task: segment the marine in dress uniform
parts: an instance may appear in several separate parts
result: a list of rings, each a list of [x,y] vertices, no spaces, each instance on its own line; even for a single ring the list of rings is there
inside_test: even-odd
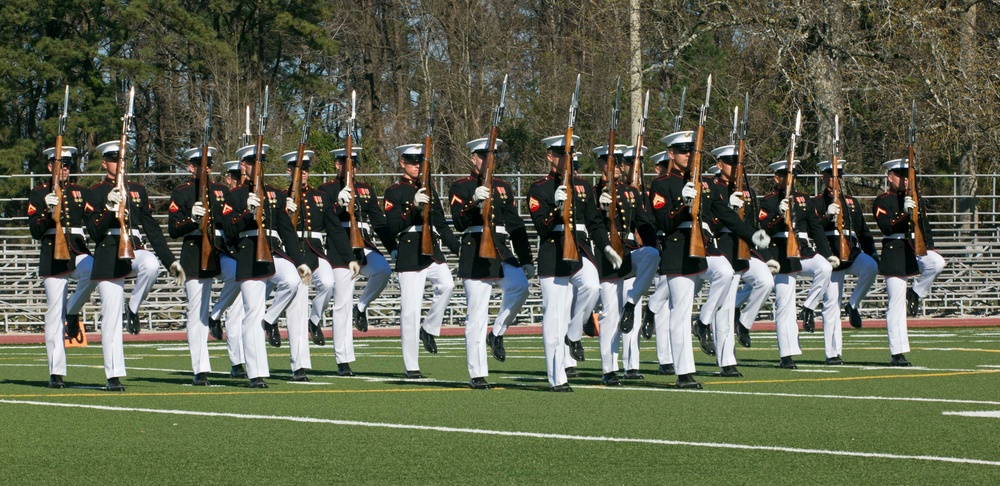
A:
[[[88,189],[69,181],[69,175],[76,166],[73,157],[77,151],[76,147],[64,146],[59,156],[62,160],[62,171],[58,175],[63,191],[61,213],[60,218],[69,251],[69,260],[58,260],[54,258],[55,223],[52,214],[60,202],[49,182],[44,182],[29,192],[27,214],[31,236],[41,242],[38,275],[42,277],[47,301],[47,309],[45,313],[45,339],[50,377],[49,384],[50,388],[65,388],[64,378],[66,374],[66,359],[64,337],[64,322],[67,323],[66,334],[71,338],[77,338],[83,331],[79,325],[79,312],[89,299],[97,283],[90,279],[93,265],[93,259],[86,244],[84,233],[84,205]],[[56,154],[53,147],[42,151],[49,161],[48,170],[51,174]],[[75,292],[68,295],[69,278],[77,281]]]
[[[841,265],[833,269],[830,285],[824,288],[811,287],[804,311],[811,310],[807,305],[815,300],[814,294],[821,295],[823,302],[823,326],[827,364],[834,365],[842,364],[841,302],[846,274],[855,275],[857,281],[846,307],[851,325],[856,328],[862,327],[862,321],[858,308],[862,299],[867,295],[877,276],[877,254],[873,238],[864,219],[862,207],[856,199],[841,191],[840,201],[832,201],[832,161],[822,161],[817,166],[822,175],[825,191],[813,197],[813,202],[828,239],[832,251],[838,251],[839,237],[836,227],[837,215],[843,213],[843,224],[850,250],[846,258],[841,258]],[[843,176],[843,160],[838,160],[838,175]]]
[[[659,241],[660,235],[658,230],[656,238],[653,243],[656,247],[659,257],[656,261],[654,267],[656,274],[653,279],[654,292],[648,297],[648,313],[644,322],[644,328],[642,332],[646,335],[655,335],[656,350],[658,367],[655,373],[661,375],[672,375],[676,373],[670,339],[670,307],[669,303],[670,293],[667,276],[659,273],[660,262],[663,256],[659,254]],[[658,179],[665,176],[669,173],[670,157],[667,151],[663,151],[651,156]],[[647,189],[646,199],[651,217],[655,220],[649,189]],[[652,332],[648,329],[652,320]]]
[[[758,217],[761,225],[771,237],[770,248],[781,268],[775,278],[776,329],[781,368],[793,369],[797,368],[792,357],[801,354],[795,317],[795,293],[796,275],[800,273],[810,275],[824,286],[829,285],[829,279],[833,268],[840,265],[839,258],[832,254],[811,197],[793,189],[790,201],[785,198],[785,182],[788,171],[788,160],[780,160],[769,165],[774,174],[775,189],[762,199]],[[790,236],[798,238],[801,257],[797,258],[787,256],[787,240]],[[792,211],[793,228],[787,228],[785,221],[785,211]],[[796,169],[800,163],[795,160]]]
[[[356,259],[361,265],[360,274],[368,279],[354,307],[350,307],[350,299],[342,302],[347,305],[346,312],[352,317],[355,328],[362,332],[367,332],[368,328],[367,309],[371,302],[378,297],[388,284],[392,271],[388,262],[375,243],[376,234],[390,255],[396,254],[396,236],[389,230],[381,204],[371,186],[354,178],[357,168],[363,162],[359,157],[362,146],[352,146],[352,176],[354,191],[355,217],[364,242],[364,248],[354,250]],[[335,179],[321,185],[319,189],[327,193],[334,202],[334,207],[342,225],[348,229],[350,225],[348,210],[352,195],[350,187],[345,187],[345,179],[346,147],[331,151],[336,160],[338,175]],[[334,313],[345,312],[339,307],[341,302],[334,296]],[[342,371],[345,376],[353,376],[348,365]],[[316,318],[316,309],[313,314]]]
[[[272,345],[281,345],[276,321],[294,298],[301,282],[310,283],[312,273],[303,256],[299,241],[287,213],[287,197],[282,190],[264,183],[262,201],[251,188],[254,170],[264,170],[256,164],[256,145],[248,145],[237,151],[236,157],[241,160],[241,168],[246,177],[246,182],[230,191],[226,197],[223,209],[223,228],[228,239],[235,241],[234,256],[236,260],[236,279],[239,283],[244,305],[244,320],[241,328],[247,374],[250,388],[268,388],[264,378],[270,376],[264,335]],[[271,262],[256,262],[257,232],[266,230],[272,258]],[[263,208],[262,228],[258,228],[255,211],[259,207]],[[273,303],[265,310],[266,297],[274,291]],[[269,145],[263,144],[261,158],[263,162]]]
[[[503,341],[504,333],[520,311],[528,295],[528,278],[534,277],[535,272],[525,225],[518,212],[513,189],[506,181],[495,177],[491,182],[492,191],[483,184],[482,166],[487,158],[489,139],[481,138],[467,142],[472,170],[470,176],[454,181],[449,192],[449,205],[456,230],[462,234],[459,256],[458,276],[463,279],[467,306],[465,333],[467,363],[470,379],[470,387],[474,389],[488,389],[489,385],[485,378],[488,374],[486,347],[489,346],[495,358],[503,362],[506,357]],[[502,290],[502,298],[493,329],[487,334],[490,294],[494,283]],[[480,258],[479,251],[485,224],[491,225],[497,256],[493,258]],[[482,202],[491,197],[492,221],[484,222],[482,214]],[[503,143],[502,139],[496,139],[495,150]]]
[[[224,237],[221,242],[223,246],[218,247],[220,263],[220,274],[217,278],[222,280],[223,286],[215,302],[212,307],[209,319],[209,334],[216,339],[221,339],[223,335],[222,324],[223,313],[225,320],[227,350],[231,365],[230,376],[234,378],[246,378],[244,347],[242,341],[242,326],[244,318],[243,301],[240,291],[240,283],[236,279],[236,263],[229,240]],[[222,163],[226,170],[224,176],[223,185],[226,189],[223,202],[227,193],[239,185],[242,178],[239,159]]]
[[[353,297],[353,280],[360,269],[345,231],[333,208],[332,198],[325,192],[310,186],[308,178],[311,161],[316,157],[313,151],[305,150],[301,164],[301,205],[296,204],[289,196],[289,213],[298,213],[297,230],[306,264],[312,269],[312,281],[315,285],[316,294],[312,302],[312,312],[309,311],[309,289],[305,283],[300,283],[298,291],[287,309],[288,336],[294,381],[308,381],[306,370],[311,369],[309,338],[310,333],[315,343],[322,346],[325,342],[322,332],[322,317],[331,298],[334,297],[333,336],[339,375],[347,375],[350,371],[349,363],[355,360],[353,347],[350,312],[350,304]],[[288,167],[288,172],[291,176],[297,162],[298,152],[285,153],[282,157]],[[291,187],[287,193],[291,197]]]
[[[208,343],[211,302],[211,287],[213,279],[220,275],[220,255],[229,252],[221,227],[222,209],[228,188],[221,184],[208,182],[207,189],[210,208],[206,208],[198,195],[201,175],[202,146],[185,150],[184,155],[193,178],[176,187],[172,193],[168,210],[168,233],[171,238],[184,238],[179,260],[186,275],[185,289],[187,297],[187,320],[186,329],[194,376],[193,385],[198,386],[209,386],[208,374],[212,372],[209,358]],[[212,234],[209,239],[212,249],[206,270],[201,270],[201,257],[203,238],[201,228],[202,219],[208,212]],[[216,148],[208,146],[208,161],[210,169]]]
[[[532,184],[528,193],[529,211],[540,240],[537,259],[539,266],[538,270],[543,300],[543,341],[548,380],[552,391],[573,391],[567,382],[565,365],[567,361],[566,342],[573,342],[576,347],[582,337],[582,319],[577,336],[567,336],[574,313],[585,309],[589,317],[599,295],[599,276],[594,263],[594,246],[607,253],[610,249],[606,227],[593,194],[584,180],[574,177],[572,188],[562,185],[562,170],[572,170],[560,165],[567,151],[564,136],[559,135],[542,139],[547,148],[547,159],[550,165],[550,173]],[[564,260],[562,254],[564,230],[562,211],[567,197],[572,197],[575,238],[580,256],[579,260]],[[590,300],[589,308],[580,302]],[[578,143],[579,137],[573,136],[573,144]],[[578,301],[574,305],[574,292]],[[587,290],[582,295],[580,288]]]
[[[424,378],[419,369],[418,335],[424,347],[429,353],[437,353],[435,338],[439,334],[443,318],[454,288],[454,280],[440,248],[442,242],[454,254],[459,254],[459,242],[447,224],[439,198],[434,188],[420,187],[420,175],[424,144],[411,144],[395,147],[400,156],[399,163],[403,173],[399,181],[387,189],[384,195],[386,218],[390,231],[398,236],[397,256],[395,262],[401,292],[400,333],[406,378]],[[425,224],[432,224],[433,255],[421,254],[421,234]],[[426,317],[421,325],[420,316],[425,284],[428,280],[433,288],[433,296]],[[431,203],[430,221],[423,221],[423,204]]]
[[[89,189],[84,209],[89,234],[97,243],[94,253],[94,263],[91,279],[98,282],[97,289],[101,298],[102,332],[102,345],[108,391],[125,391],[119,377],[126,376],[123,352],[122,333],[123,312],[128,316],[128,332],[138,334],[140,327],[138,313],[139,307],[156,281],[160,261],[165,265],[177,286],[183,285],[186,277],[180,262],[176,261],[169,249],[160,227],[152,216],[150,203],[144,186],[130,181],[125,182],[128,194],[122,194],[115,183],[119,158],[119,141],[109,141],[98,146],[96,150],[102,157],[102,168],[107,172],[104,180]],[[126,204],[127,229],[134,248],[134,260],[118,258],[118,247],[122,232],[116,216],[120,204]],[[128,306],[123,305],[125,278],[137,277]],[[146,249],[147,244],[153,248],[153,253]]]

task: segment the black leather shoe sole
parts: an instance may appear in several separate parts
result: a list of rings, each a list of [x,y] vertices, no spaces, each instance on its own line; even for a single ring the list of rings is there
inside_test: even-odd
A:
[[[304,369],[294,370],[292,377],[291,376],[292,381],[297,382],[306,382],[310,381]]]
[[[501,362],[504,362],[506,358],[506,353],[505,348],[503,342],[503,336],[496,336],[492,339],[491,348],[491,353],[494,358]]]
[[[741,324],[737,322],[736,329],[736,333],[737,339],[741,346],[748,348],[750,348],[752,344],[750,333],[749,329],[748,329]]]
[[[578,372],[577,368],[573,367],[570,367],[565,369],[565,373],[568,379],[569,378],[576,378],[580,377],[580,373]]]
[[[353,324],[356,329],[361,332],[368,332],[368,322],[366,312],[361,310],[360,311],[356,304],[354,307],[354,315]]]
[[[662,364],[658,366],[658,369],[653,373],[660,375],[675,375],[676,373],[675,368],[673,364]]]
[[[622,334],[626,334],[632,331],[634,327],[635,304],[631,302],[627,302],[623,307],[621,316],[618,325],[618,329]]]
[[[726,366],[721,369],[720,376],[725,377],[741,377],[744,375],[734,366]]]
[[[62,389],[66,387],[62,376],[58,375],[50,375],[50,378],[48,386],[49,388],[58,389]]]
[[[432,354],[436,354],[438,352],[434,336],[429,334],[425,330],[421,328],[419,336],[424,348],[428,352]]]
[[[601,383],[606,386],[621,386],[623,385],[619,379],[616,373],[612,372],[611,373],[607,373],[602,376]]]
[[[269,344],[274,347],[281,347],[281,340],[280,331],[277,324],[268,324],[263,321],[263,325],[265,332],[266,337]]]
[[[471,389],[482,390],[486,390],[490,389],[490,385],[487,383],[485,379],[480,377],[481,378],[474,378],[470,380],[469,385]]]
[[[323,333],[322,328],[320,325],[310,322],[309,326],[309,330],[312,342],[317,345],[321,346],[325,345],[325,337]]]
[[[695,324],[695,333],[699,341],[701,350],[706,354],[710,356],[715,356],[714,342],[713,342],[710,329],[708,325],[699,322]]]
[[[338,368],[337,375],[340,376],[355,376],[355,374],[348,364],[344,363],[345,364],[338,364]]]
[[[125,385],[121,384],[119,378],[112,378],[107,381],[106,386],[106,390],[109,391],[121,392],[125,391]]]
[[[857,309],[848,304],[846,306],[846,310],[849,317],[849,321],[850,325],[854,328],[862,328],[862,317]]]
[[[126,322],[126,330],[131,334],[135,335],[139,334],[141,327],[139,317],[136,313],[132,312],[130,308],[126,307],[125,312]]]
[[[582,341],[574,341],[570,340],[567,335],[564,339],[565,344],[568,345],[571,357],[577,361],[585,361],[584,349],[582,345]]]
[[[802,322],[802,329],[807,332],[811,333],[815,332],[815,312],[810,309],[803,309],[800,313],[798,317]]]
[[[889,365],[895,367],[909,367],[913,365],[906,359],[904,355],[900,354],[896,355],[892,355]]]
[[[573,389],[567,384],[561,384],[563,385],[558,385],[550,388],[550,391],[555,392],[573,392]]]
[[[248,387],[256,389],[265,389],[269,387],[263,378],[255,378],[250,380]]]
[[[698,382],[689,374],[679,376],[675,384],[676,388],[687,389],[701,389],[703,388],[702,384]]]
[[[426,377],[418,370],[414,370],[416,371],[405,371],[404,376],[407,379],[422,379]]]
[[[200,373],[195,375],[193,379],[192,386],[209,386],[210,382],[207,379],[207,373]]]
[[[785,369],[797,369],[797,366],[791,357],[782,357],[779,363],[778,367]]]
[[[242,365],[236,365],[231,368],[230,375],[233,378],[247,378],[247,373]]]
[[[830,358],[826,358],[825,363],[828,365],[843,365],[844,363],[840,356],[836,356],[838,357]]]
[[[645,305],[643,313],[643,324],[640,330],[640,335],[645,339],[651,339],[655,332],[655,314],[650,310],[648,305]]]
[[[622,378],[626,380],[643,380],[645,376],[637,370],[626,370]]]
[[[223,330],[221,320],[211,319],[210,317],[209,322],[209,333],[212,338],[216,340],[223,340]]]

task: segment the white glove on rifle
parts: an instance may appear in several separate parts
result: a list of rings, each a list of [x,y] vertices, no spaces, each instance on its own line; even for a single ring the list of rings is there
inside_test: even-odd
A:
[[[620,268],[622,264],[622,258],[615,251],[612,246],[608,245],[609,246],[605,246],[604,251],[605,255],[610,263],[611,263],[613,268],[616,270]]]
[[[295,213],[297,210],[297,205],[293,200],[293,199],[289,197],[286,201],[286,212],[291,213]]]
[[[770,238],[765,230],[757,230],[752,236],[752,241],[757,249],[764,249],[768,247],[770,242]]]
[[[556,188],[554,198],[555,204],[560,204],[567,200],[567,189],[565,185],[561,185]]]
[[[352,272],[352,279],[357,277],[359,275],[361,267],[359,263],[356,261],[353,261],[349,262],[348,267]]]
[[[836,255],[832,255],[828,257],[827,256],[827,261],[835,268],[839,267],[841,263],[841,260]]]
[[[350,203],[351,197],[351,189],[348,187],[344,187],[338,194],[337,200],[340,205],[344,206]]]
[[[175,261],[169,266],[168,271],[169,275],[173,277],[175,285],[180,287],[184,285],[186,280],[186,275],[179,261]]]
[[[906,196],[904,199],[904,209],[907,211],[911,211],[917,206],[915,201],[910,196]]]
[[[490,196],[490,189],[484,186],[478,186],[474,192],[473,196],[473,200],[476,205],[479,205]]]
[[[780,216],[784,216],[787,211],[788,211],[789,205],[788,199],[787,198],[782,200],[779,204],[778,209]]]
[[[832,203],[827,207],[827,211],[826,212],[829,216],[833,217],[838,215],[841,211],[839,203]]]
[[[56,206],[59,202],[59,197],[53,192],[51,192],[45,196],[44,200],[47,205],[50,209]]]
[[[106,209],[113,212],[118,210],[119,206],[123,199],[120,191],[117,187],[114,188],[108,193],[106,205]]]
[[[415,194],[413,200],[415,205],[422,205],[427,204],[430,200],[429,196],[426,193],[426,188],[419,188]]]
[[[192,207],[191,214],[193,218],[201,218],[207,213],[201,201],[199,201],[194,203]]]
[[[772,275],[775,275],[779,273],[780,269],[780,264],[775,260],[771,259],[766,262],[766,264],[770,271]]]
[[[729,202],[730,206],[734,209],[738,209],[744,206],[743,196],[743,192],[735,192],[729,196]]]
[[[682,190],[681,194],[684,200],[685,204],[690,204],[697,195],[694,182],[687,182]]]
[[[603,191],[599,199],[599,202],[602,209],[606,211],[609,207],[612,201],[612,198],[610,193],[606,191]]]
[[[533,264],[522,264],[521,267],[527,279],[535,278],[536,274],[536,270]]]
[[[254,192],[250,192],[248,196],[247,203],[248,210],[255,211],[258,206],[259,207],[261,202],[259,197]]]
[[[703,234],[709,237],[709,238],[713,238],[715,237],[714,233],[711,229],[710,225],[706,222],[702,221],[704,222],[701,222],[701,226],[703,231]]]
[[[302,264],[297,267],[298,273],[303,284],[310,285],[312,280],[312,272],[310,268],[306,264]]]

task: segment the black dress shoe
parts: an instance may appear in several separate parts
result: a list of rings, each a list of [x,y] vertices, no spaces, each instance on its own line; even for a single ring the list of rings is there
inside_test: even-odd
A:
[[[550,388],[550,391],[555,392],[571,392],[574,390],[567,384],[562,384]]]
[[[216,340],[223,340],[223,334],[222,321],[219,319],[212,319],[210,316],[209,321],[209,332],[210,336]]]
[[[321,346],[325,345],[325,337],[323,333],[321,325],[318,323],[313,323],[310,319],[309,326],[309,330],[312,342],[317,345]]]
[[[673,364],[660,364],[657,369],[655,373],[659,375],[672,375],[676,374],[675,368]]]
[[[698,339],[702,351],[706,354],[711,356],[715,356],[714,343],[712,339],[710,327],[706,324],[702,323],[700,321],[695,324],[695,333]]]
[[[651,339],[655,331],[655,313],[651,312],[647,303],[644,307],[643,314],[643,324],[640,330],[640,335],[645,339]]]
[[[293,371],[292,378],[291,376],[292,381],[297,382],[306,382],[310,381],[306,373],[306,368],[300,368]]]
[[[903,354],[891,355],[891,359],[889,365],[896,367],[908,367],[912,364],[907,360]]]
[[[910,317],[916,317],[919,311],[920,297],[912,289],[907,289],[906,297],[907,301],[907,315]]]
[[[126,330],[131,334],[135,335],[139,334],[141,327],[140,319],[137,313],[131,311],[131,309],[127,306],[125,306],[125,318]]]
[[[420,330],[419,336],[425,350],[430,353],[435,354],[438,352],[434,336],[429,334],[422,327]]]
[[[412,371],[409,370],[405,371],[404,376],[407,379],[421,379],[426,377],[418,370],[416,370]]]
[[[66,314],[65,339],[73,342],[82,343],[84,338],[83,334],[83,330],[79,322],[79,315],[72,315]]]
[[[258,389],[264,389],[269,388],[263,377],[261,377],[250,379],[248,387]]]
[[[779,368],[788,369],[797,369],[797,366],[791,356],[787,356],[785,357],[780,357]]]
[[[635,304],[632,302],[626,302],[622,310],[622,313],[618,325],[618,329],[622,334],[626,334],[632,331],[634,326],[634,322]]]
[[[483,377],[478,377],[476,378],[472,378],[469,383],[470,388],[478,390],[486,390],[490,389],[490,386]]]
[[[849,321],[851,326],[855,328],[862,328],[862,319],[859,311],[848,303],[845,307],[849,317]]]
[[[828,365],[843,365],[844,363],[841,357],[839,356],[835,356],[837,357],[830,358],[826,358],[825,363]]]
[[[741,346],[748,348],[750,348],[752,343],[750,334],[750,330],[744,326],[738,321],[736,321],[736,333],[737,339]]]
[[[569,378],[575,378],[580,377],[580,373],[578,371],[576,367],[569,367],[565,368],[565,373],[568,379]]]
[[[676,382],[676,387],[683,389],[701,389],[703,388],[702,384],[698,382],[693,378],[693,374],[686,374],[684,375],[679,375]]]
[[[195,386],[209,386],[210,382],[207,379],[207,373],[198,373],[194,376],[192,384]]]
[[[247,378],[247,373],[245,369],[243,364],[239,364],[231,367],[230,376],[233,378]]]
[[[120,381],[118,377],[114,377],[107,380],[106,387],[106,391],[112,391],[121,392],[125,391],[125,387]]]
[[[493,357],[499,361],[504,362],[506,358],[506,353],[503,341],[503,336],[494,336],[491,330],[487,337],[487,342],[490,346]]]
[[[60,389],[65,388],[66,386],[63,379],[63,375],[58,375],[52,374],[54,375],[50,375],[50,378],[48,386],[49,388]]]
[[[595,337],[599,335],[599,333],[595,319],[591,318],[590,319],[586,319],[583,325],[583,332],[585,336],[591,337]]]
[[[337,376],[355,376],[355,374],[348,363],[340,363],[338,365]]]
[[[277,323],[272,324],[268,324],[266,321],[262,321],[262,324],[268,343],[274,347],[281,347],[281,338],[279,329]]]
[[[720,376],[725,377],[743,377],[742,373],[733,365],[729,366],[725,366],[721,368]]]
[[[626,370],[623,376],[623,379],[630,380],[640,380],[644,379],[644,375],[640,373],[637,369]]]
[[[582,341],[574,341],[570,340],[567,335],[564,339],[565,344],[569,346],[570,356],[577,361],[585,361],[584,350],[582,345]]]
[[[617,373],[614,372],[604,373],[601,379],[601,383],[606,386],[624,386],[619,379]]]
[[[803,308],[799,314],[799,318],[802,322],[802,329],[807,332],[811,333],[815,331],[815,310],[807,308]]]
[[[367,332],[368,328],[368,322],[367,318],[366,311],[361,311],[357,305],[354,306],[353,324],[356,329],[361,332]]]

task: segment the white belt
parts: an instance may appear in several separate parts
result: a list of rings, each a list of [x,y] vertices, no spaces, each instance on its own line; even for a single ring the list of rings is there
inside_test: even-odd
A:
[[[578,225],[574,225],[575,231],[584,233],[585,235],[589,236],[589,232],[585,226]],[[564,232],[565,228],[563,224],[558,224],[553,228],[552,232]]]
[[[419,233],[423,231],[423,225],[412,225],[403,231],[403,233]],[[435,234],[439,234],[436,228],[432,228],[433,233]]]
[[[110,228],[107,234],[111,235],[120,236],[121,234],[121,228]],[[142,237],[141,233],[136,229],[132,229],[128,232],[131,236],[138,237]]]
[[[299,231],[297,233],[300,238],[311,238],[323,240],[325,241],[326,234],[322,232],[306,231]]]
[[[244,238],[258,236],[258,230],[249,230],[247,231],[243,231],[239,233],[239,238]],[[269,237],[272,237],[280,239],[279,235],[276,231],[268,229],[269,230],[265,230],[265,234]]]
[[[826,231],[825,235],[830,236],[839,236],[840,234],[837,230],[833,230],[831,231]],[[844,234],[847,236],[854,237],[856,236],[856,233],[852,230],[845,230]]]
[[[732,231],[727,227],[723,227],[719,232],[720,234],[723,233],[732,233]]]
[[[484,226],[482,225],[478,225],[474,226],[468,227],[463,231],[463,234],[478,233],[483,232]],[[504,226],[500,225],[494,228],[494,232],[498,234],[507,234]]]
[[[224,237],[224,233],[220,230],[216,229],[213,234],[217,237],[223,238]],[[200,228],[189,233],[189,235],[192,235],[197,236],[202,235]]]
[[[786,231],[784,232],[780,232],[773,235],[772,238],[788,238],[788,232]],[[800,232],[796,234],[799,238],[808,239],[808,233],[804,232]]]
[[[358,228],[364,230],[370,230],[370,226],[369,223],[365,222],[358,222]],[[351,227],[350,226],[350,222],[346,222],[342,222],[342,227],[347,228]]]
[[[63,234],[71,234],[84,235],[84,229],[80,227],[63,227]],[[55,228],[51,228],[46,231],[45,235],[52,235],[56,234]]]
[[[894,234],[887,235],[883,238],[886,239],[908,239],[913,238],[913,234],[911,233],[892,233]]]
[[[675,228],[680,229],[692,228],[692,222],[690,221],[685,221],[680,224]]]

